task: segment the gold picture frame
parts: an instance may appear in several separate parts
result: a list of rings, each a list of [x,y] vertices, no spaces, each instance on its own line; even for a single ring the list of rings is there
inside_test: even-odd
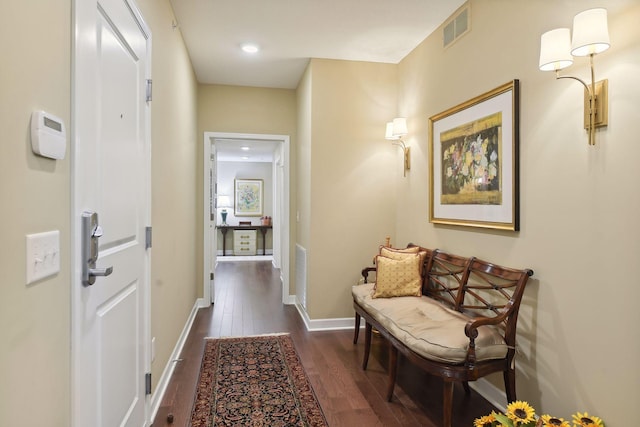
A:
[[[429,133],[430,196],[429,219],[430,223],[518,231],[520,226],[519,221],[519,80],[514,80],[429,118]]]

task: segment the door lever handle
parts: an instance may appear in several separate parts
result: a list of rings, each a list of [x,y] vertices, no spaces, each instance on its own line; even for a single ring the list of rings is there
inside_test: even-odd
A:
[[[103,230],[101,226],[100,225],[96,225],[92,232],[92,237],[98,238],[103,236]]]
[[[89,271],[89,275],[90,277],[105,276],[109,276],[113,271],[113,267],[111,266],[112,267],[102,268],[90,268]]]
[[[84,286],[89,286],[94,284],[97,277],[102,277],[109,276],[113,271],[113,267],[101,268],[97,268],[96,264],[99,254],[99,245],[98,240],[103,234],[103,230],[98,221],[98,215],[94,212],[86,211],[82,213],[82,246],[81,250],[82,254],[82,282]]]

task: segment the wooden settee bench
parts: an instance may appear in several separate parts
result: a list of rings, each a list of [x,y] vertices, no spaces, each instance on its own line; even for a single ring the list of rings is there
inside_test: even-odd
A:
[[[361,318],[365,319],[365,347],[362,367],[366,369],[370,352],[372,327],[390,342],[389,350],[387,399],[391,402],[396,378],[399,352],[410,361],[428,373],[442,378],[444,382],[443,399],[443,427],[450,427],[452,418],[453,384],[461,381],[466,392],[470,392],[468,383],[494,372],[503,372],[507,402],[516,400],[514,359],[518,311],[527,280],[534,272],[529,269],[520,270],[499,266],[473,257],[467,258],[410,244],[405,250],[381,249],[381,255],[376,257],[376,266],[363,269],[364,284],[354,285],[352,290],[355,319],[354,344],[357,344]],[[409,257],[414,264],[416,254],[418,258],[420,284],[416,296],[394,296],[394,291],[379,290],[382,285],[388,290],[389,283],[405,273],[394,271]],[[375,273],[377,283],[367,283],[371,272]],[[405,255],[408,250],[415,255]]]

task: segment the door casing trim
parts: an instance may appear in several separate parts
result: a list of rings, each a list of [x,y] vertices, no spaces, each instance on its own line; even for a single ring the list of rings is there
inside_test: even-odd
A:
[[[290,276],[289,272],[290,266],[290,198],[290,139],[289,135],[234,133],[205,131],[203,139],[203,171],[202,175],[203,185],[203,251],[203,301],[212,301],[210,285],[209,261],[212,257],[209,233],[208,233],[210,218],[209,205],[208,201],[211,193],[208,171],[211,154],[211,144],[215,139],[236,140],[259,140],[279,142],[282,144],[284,173],[283,194],[275,197],[282,197],[283,204],[282,221],[287,226],[281,227],[281,258],[282,298],[283,304],[289,304]]]

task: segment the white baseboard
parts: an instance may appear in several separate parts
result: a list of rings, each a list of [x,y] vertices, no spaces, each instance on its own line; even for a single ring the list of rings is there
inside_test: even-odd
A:
[[[224,254],[222,250],[217,250],[216,254],[218,257],[227,256],[233,256],[235,255],[233,249],[227,249],[225,253]],[[265,255],[273,255],[273,249],[267,249]],[[258,248],[257,251],[257,255],[262,255],[262,248]]]
[[[506,396],[504,391],[498,388],[486,379],[482,378],[476,381],[469,382],[469,386],[494,406],[502,412],[506,412]]]
[[[151,399],[150,416],[150,422],[154,420],[175,368],[175,360],[179,358],[195,318],[197,312],[199,308],[203,308],[209,306],[203,298],[197,299],[181,333],[164,369],[161,377],[157,384]]]
[[[336,330],[353,329],[355,322],[354,317],[346,318],[316,319],[310,319],[305,309],[295,300],[295,305],[299,313],[305,324],[306,329],[309,331],[319,331]]]
[[[283,298],[283,303],[286,305],[295,305],[296,303],[296,295],[290,295],[287,297]]]

